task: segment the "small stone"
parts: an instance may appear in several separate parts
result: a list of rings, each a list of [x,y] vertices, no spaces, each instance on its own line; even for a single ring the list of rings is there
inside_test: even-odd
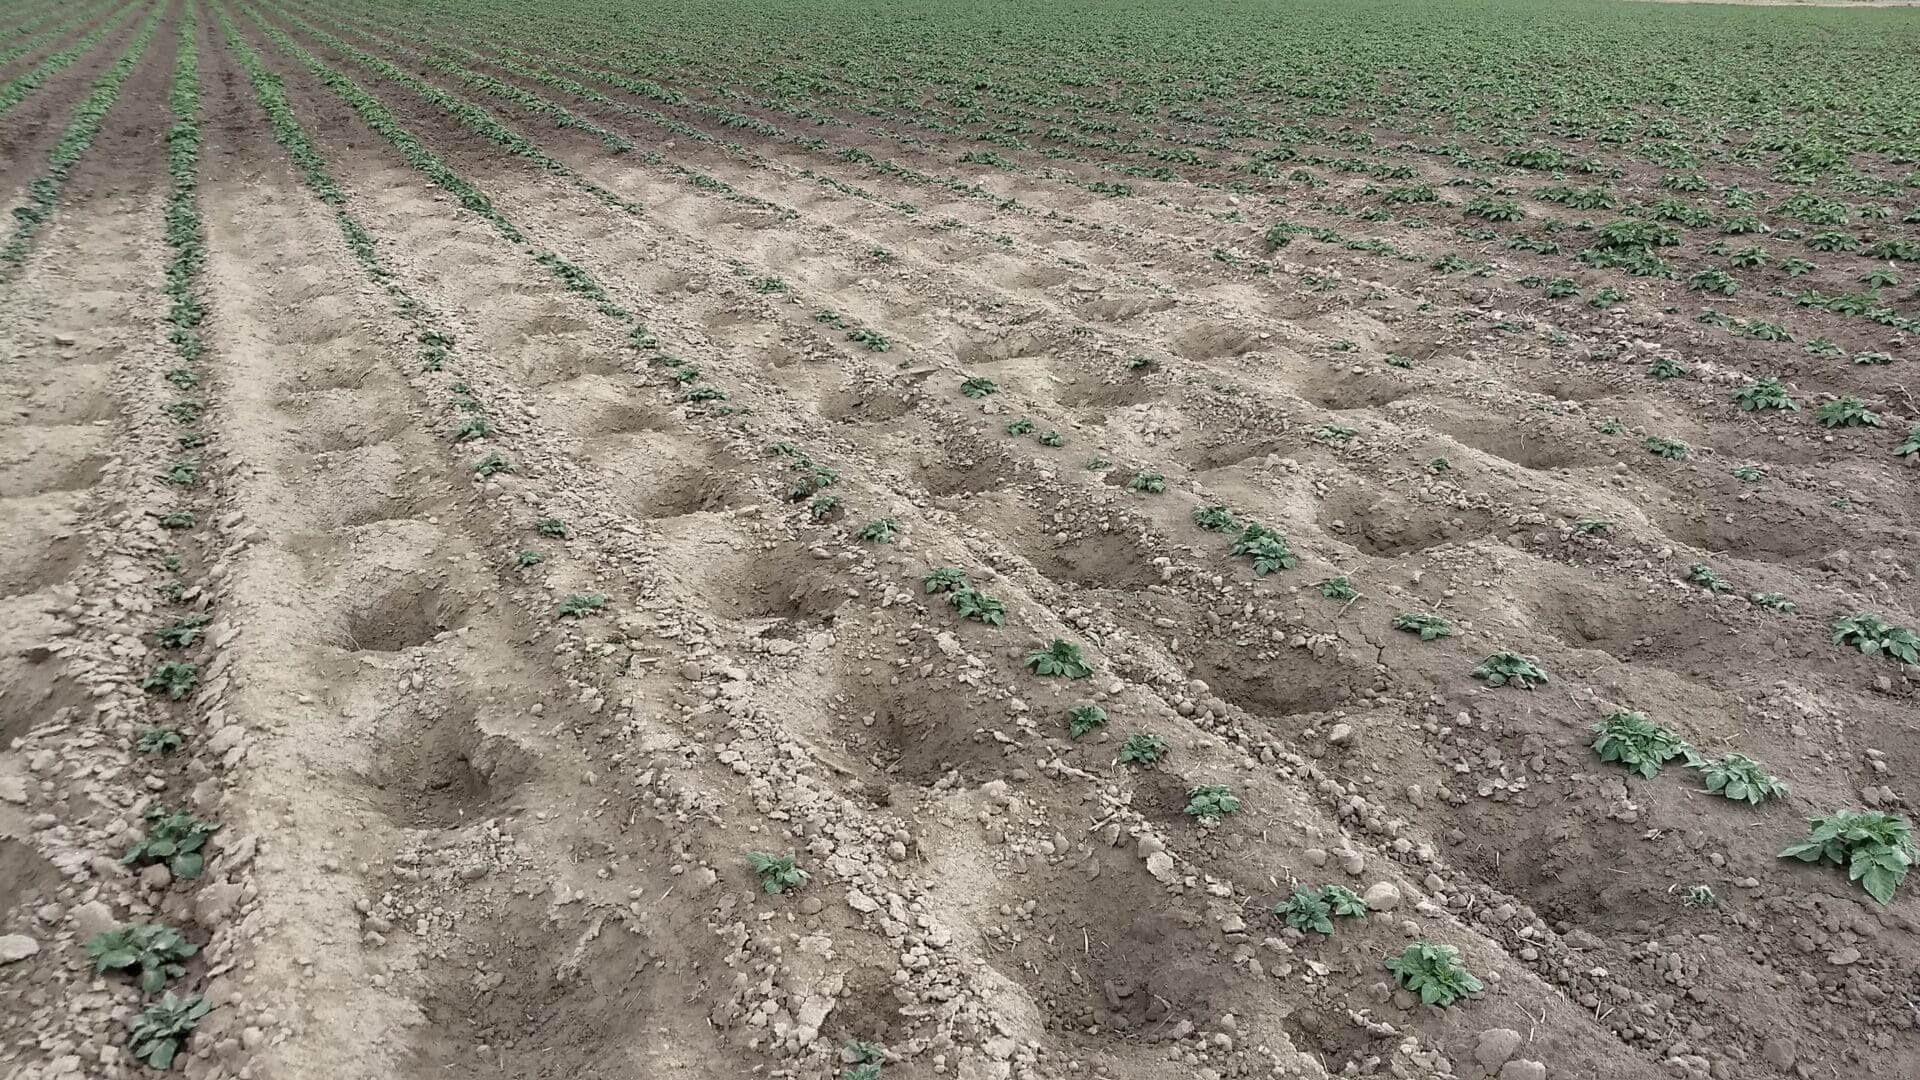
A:
[[[0,937],[0,964],[11,964],[35,955],[40,950],[37,940],[23,934],[10,934]]]
[[[804,915],[818,915],[823,909],[824,905],[822,900],[816,896],[809,896],[800,901],[799,910]]]
[[[1791,1070],[1797,1062],[1797,1050],[1794,1042],[1786,1038],[1773,1038],[1764,1043],[1761,1051],[1764,1058],[1775,1067],[1783,1071]]]
[[[1400,891],[1393,883],[1383,881],[1371,885],[1362,895],[1370,911],[1391,911],[1398,905],[1401,899]]]
[[[1541,1062],[1525,1059],[1510,1060],[1502,1067],[1498,1075],[1499,1080],[1545,1080],[1547,1073],[1545,1065]]]
[[[164,890],[172,883],[172,875],[166,865],[157,863],[146,867],[140,871],[139,880],[141,887],[148,890]]]
[[[1505,1028],[1490,1028],[1480,1032],[1474,1052],[1475,1060],[1490,1071],[1506,1063],[1521,1046],[1522,1037],[1516,1030]]]
[[[70,914],[77,938],[84,942],[99,933],[114,929],[118,924],[109,906],[101,901],[96,900],[76,906]]]
[[[872,913],[880,910],[880,904],[863,893],[855,890],[849,890],[846,896],[846,902],[852,910],[862,913]]]
[[[1344,745],[1352,739],[1354,732],[1352,726],[1346,723],[1335,723],[1329,731],[1328,742],[1332,745]]]

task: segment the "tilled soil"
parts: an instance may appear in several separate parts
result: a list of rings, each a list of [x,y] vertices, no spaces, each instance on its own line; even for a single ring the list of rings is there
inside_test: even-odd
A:
[[[1915,623],[1915,469],[1804,422],[1756,419],[1725,404],[1762,347],[1664,314],[1659,282],[1628,308],[1554,317],[1566,345],[1488,324],[1535,324],[1543,304],[1492,279],[1438,279],[1329,248],[1283,248],[1270,280],[1217,274],[1232,195],[1191,184],[1149,183],[1122,204],[1028,174],[980,179],[1018,207],[916,184],[603,84],[579,100],[503,65],[466,67],[630,141],[628,150],[485,93],[360,11],[197,5],[204,356],[183,388],[167,327],[167,97],[184,6],[173,3],[24,268],[0,285],[0,524],[9,552],[0,587],[0,1078],[133,1077],[124,1028],[147,999],[85,956],[91,934],[121,922],[172,924],[201,948],[175,986],[212,1002],[175,1068],[203,1078],[839,1077],[871,1043],[887,1078],[1920,1076],[1920,900],[1877,905],[1835,871],[1776,859],[1810,818],[1841,807],[1905,808],[1904,778],[1920,767],[1914,669],[1828,644],[1833,616],[1869,608]],[[1708,795],[1677,761],[1649,780],[1595,759],[1589,727],[1618,710],[1644,711],[1711,756],[1735,750],[1770,764],[1792,795],[1753,808]],[[18,200],[76,99],[130,38],[146,7],[0,122],[0,198]],[[1454,945],[1485,991],[1443,1010],[1396,989],[1382,961],[1416,939]],[[217,822],[198,878],[121,863],[151,805]],[[1298,565],[1259,578],[1192,514],[1215,504],[1284,532]],[[1360,893],[1371,913],[1307,935],[1268,914],[1300,884]],[[922,578],[949,565],[1006,605],[1004,627],[963,620]],[[1879,393],[1901,418],[1896,378],[1812,363],[1787,373],[1811,393]],[[1534,657],[1552,680],[1536,690],[1487,687],[1468,672],[1504,648]],[[836,139],[944,177],[953,155],[843,128]],[[1025,658],[1058,637],[1083,647],[1089,678],[1038,678]],[[809,880],[776,896],[748,868],[749,852],[794,856]],[[199,682],[177,701],[142,689],[156,664],[186,658]],[[1240,808],[1211,823],[1186,814],[1191,788],[1227,785]],[[243,48],[286,95],[300,132],[272,120]],[[547,155],[512,154],[460,108],[471,103]],[[1404,612],[1443,615],[1453,633],[1428,643],[1390,626]],[[210,617],[184,651],[155,643],[154,629],[197,613]],[[1132,734],[1165,740],[1152,768],[1118,761]],[[133,749],[154,725],[185,736],[169,755]],[[1663,356],[1701,376],[1675,385],[1642,374]],[[1073,740],[1067,712],[1087,703],[1108,723]],[[1738,585],[1724,596],[1687,579],[1703,561]],[[1649,434],[1687,443],[1686,461],[1642,452]],[[185,490],[165,478],[189,450],[199,470]],[[687,401],[683,370],[727,399]],[[877,518],[898,523],[890,544],[859,538]],[[1792,596],[1792,613],[1756,607],[1749,593]],[[186,396],[205,407],[189,430],[170,407]],[[328,72],[378,99],[357,111]]]

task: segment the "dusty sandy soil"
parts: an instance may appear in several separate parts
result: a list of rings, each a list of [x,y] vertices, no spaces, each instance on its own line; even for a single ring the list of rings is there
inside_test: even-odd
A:
[[[1738,412],[1726,396],[1757,370],[1791,379],[1805,398],[1866,393],[1899,431],[1918,419],[1904,334],[1892,369],[1791,360],[1662,308],[1697,306],[1677,282],[1643,284],[1630,306],[1558,310],[1506,280],[1564,265],[1510,252],[1497,279],[1445,278],[1302,240],[1277,252],[1272,278],[1221,277],[1212,250],[1248,242],[1225,191],[1150,181],[1124,202],[1024,174],[977,178],[1019,209],[915,184],[615,90],[567,108],[649,151],[610,155],[598,136],[490,107],[560,167],[520,159],[334,45],[346,39],[452,94],[470,90],[353,18],[316,37],[317,7],[267,21],[377,95],[395,121],[486,198],[490,221],[434,183],[237,8],[231,26],[280,84],[341,199],[316,198],[212,13],[200,18],[204,351],[187,386],[167,330],[167,99],[182,8],[172,4],[27,264],[0,287],[0,889],[0,1066],[4,1080],[134,1076],[124,1026],[144,1000],[128,979],[93,972],[84,942],[119,922],[165,922],[201,946],[177,984],[214,1004],[174,1068],[202,1078],[828,1078],[858,1066],[853,1043],[873,1043],[892,1078],[1552,1077],[1920,1077],[1920,882],[1883,908],[1834,871],[1776,859],[1811,817],[1842,807],[1904,808],[1920,760],[1915,669],[1829,645],[1830,619],[1864,608],[1913,625],[1920,472],[1859,432]],[[1649,781],[1595,759],[1590,725],[1628,708],[1656,717],[1708,754],[1747,753],[1791,782],[1791,797],[1752,808],[1709,795],[1677,762]],[[16,206],[73,104],[135,32],[136,16],[0,120],[0,196]],[[1381,961],[1416,938],[1456,945],[1485,991],[1445,1011],[1395,990]],[[199,878],[120,863],[152,805],[217,822]],[[1192,514],[1215,504],[1283,531],[1299,563],[1259,578]],[[1371,913],[1304,935],[1268,913],[1297,886],[1346,885]],[[922,578],[951,565],[1006,606],[1004,628],[963,620]],[[1468,672],[1505,648],[1536,658],[1552,680],[1534,691],[1486,686]],[[842,127],[836,140],[944,176],[952,157]],[[1023,660],[1056,637],[1084,648],[1088,679],[1037,678]],[[760,891],[747,853],[794,855],[811,880],[783,896]],[[1230,786],[1239,811],[1204,824],[1183,812],[1193,786]],[[141,686],[163,661],[196,663],[199,682],[176,701]],[[1390,625],[1409,611],[1443,616],[1452,635],[1427,643]],[[1166,742],[1152,768],[1117,761],[1134,734]],[[543,251],[589,273],[598,297],[549,274]],[[200,613],[203,633],[175,649],[153,632]],[[133,749],[154,725],[185,736],[172,754]],[[1070,739],[1069,709],[1100,707],[1106,727]],[[729,399],[685,401],[684,368]],[[1687,579],[1700,562],[1735,585],[1723,595]],[[1696,379],[1647,379],[1660,357],[1688,364]],[[1722,306],[1755,317],[1775,302],[1755,290]],[[1686,443],[1682,462],[1644,452],[1650,435]],[[878,518],[899,523],[891,544],[858,537]],[[884,328],[885,352],[848,339],[854,327]],[[1751,593],[1791,596],[1792,613],[1752,605]],[[501,67],[501,84],[563,97]]]

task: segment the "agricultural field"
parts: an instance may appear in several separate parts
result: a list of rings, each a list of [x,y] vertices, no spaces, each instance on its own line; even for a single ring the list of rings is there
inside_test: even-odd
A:
[[[0,747],[0,1078],[858,1080],[1920,1078],[1920,881],[1910,876],[1920,725],[1920,10],[1547,0],[832,0],[73,0],[0,4]]]

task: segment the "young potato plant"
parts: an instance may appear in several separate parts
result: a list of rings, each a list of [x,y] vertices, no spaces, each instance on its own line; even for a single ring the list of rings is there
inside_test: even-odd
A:
[[[1045,650],[1032,650],[1025,659],[1025,664],[1034,674],[1046,677],[1086,678],[1092,674],[1092,669],[1085,661],[1079,646],[1056,637]]]
[[[771,895],[780,895],[802,886],[808,882],[810,875],[797,867],[795,858],[791,856],[781,856],[763,852],[751,852],[745,857],[749,867],[759,878],[762,891]]]
[[[1503,650],[1493,653],[1471,671],[1472,677],[1479,679],[1494,687],[1509,685],[1522,689],[1531,689],[1538,685],[1546,685],[1550,680],[1547,674],[1533,659],[1510,651]]]
[[[168,992],[131,1019],[130,1043],[134,1057],[156,1070],[165,1071],[169,1069],[184,1042],[211,1009],[211,1005],[201,994],[191,994],[183,998]]]
[[[1769,798],[1784,798],[1789,792],[1788,785],[1766,770],[1762,764],[1739,754],[1728,754],[1724,758],[1698,763],[1707,792],[1719,793],[1729,799],[1756,805]]]
[[[1166,483],[1163,475],[1156,472],[1137,472],[1129,480],[1126,485],[1128,490],[1154,494],[1164,493],[1166,489]]]
[[[1895,456],[1904,458],[1920,456],[1920,424],[1916,424],[1909,429],[1905,436],[1903,441],[1894,451]]]
[[[1602,535],[1610,532],[1615,522],[1604,519],[1579,519],[1574,522],[1573,531],[1576,535],[1587,536]]]
[[[1028,434],[1035,430],[1035,424],[1031,419],[1023,417],[1008,422],[1005,427],[1007,434],[1016,436]]]
[[[1824,404],[1815,411],[1815,418],[1820,425],[1826,428],[1855,427],[1859,426],[1882,427],[1884,423],[1877,414],[1867,409],[1864,402],[1852,396],[1846,396]]]
[[[1603,762],[1618,763],[1645,779],[1653,779],[1666,762],[1677,757],[1690,766],[1701,762],[1691,745],[1675,733],[1654,723],[1640,712],[1615,712],[1591,729],[1596,737],[1591,747]]]
[[[1429,459],[1423,464],[1423,468],[1430,474],[1437,475],[1451,471],[1451,462],[1446,457],[1434,457]]]
[[[165,727],[150,726],[143,729],[137,736],[134,744],[137,752],[144,754],[165,754],[184,745],[184,738],[176,731]]]
[[[198,954],[199,948],[173,928],[153,925],[129,925],[99,932],[86,943],[85,952],[93,962],[96,975],[110,971],[137,971],[139,988],[146,994],[160,993],[169,979],[184,976],[185,968],[178,962]]]
[[[178,701],[184,699],[199,682],[198,666],[190,662],[168,661],[158,665],[142,680],[142,689],[150,693],[165,693],[169,700]]]
[[[1236,811],[1240,805],[1239,800],[1226,785],[1197,785],[1187,791],[1188,801],[1183,812],[1203,823],[1211,823]]]
[[[1288,545],[1284,536],[1257,523],[1252,523],[1245,526],[1240,535],[1230,547],[1229,554],[1236,557],[1243,556],[1248,558],[1257,577],[1264,577],[1278,570],[1289,570],[1297,566],[1297,558]]]
[[[1001,601],[970,586],[947,592],[947,601],[963,619],[980,622],[987,626],[999,627],[1005,625],[1005,608]]]
[[[1911,824],[1906,818],[1884,812],[1840,810],[1824,818],[1810,819],[1811,830],[1803,840],[1781,851],[1778,857],[1791,858],[1810,863],[1829,863],[1847,867],[1850,881],[1858,882],[1879,904],[1888,905],[1916,858]]]
[[[120,860],[122,865],[137,866],[164,864],[175,879],[190,880],[198,878],[204,867],[204,847],[208,836],[218,830],[219,826],[199,819],[186,811],[168,812],[158,805],[149,805],[142,815],[147,827],[143,836]]]
[[[1743,411],[1765,411],[1770,410],[1797,411],[1799,407],[1786,388],[1777,378],[1760,379],[1733,393],[1733,399]]]
[[[1688,888],[1681,895],[1681,902],[1683,906],[1694,909],[1711,909],[1718,906],[1718,899],[1709,886],[1703,885],[1696,885]]]
[[[1717,595],[1732,591],[1733,586],[1708,565],[1704,563],[1695,563],[1690,566],[1686,580],[1690,583],[1698,585]]]
[[[1436,615],[1424,613],[1405,613],[1395,617],[1391,624],[1394,629],[1418,635],[1420,640],[1424,642],[1452,636],[1452,628],[1447,621]]]
[[[1056,430],[1050,430],[1037,436],[1036,440],[1042,445],[1051,448],[1059,448],[1064,446],[1066,441],[1065,436]]]
[[[1241,524],[1225,506],[1213,505],[1199,508],[1192,512],[1192,519],[1195,525],[1205,530],[1215,532],[1231,531],[1241,528]]]
[[[987,397],[998,392],[998,386],[993,380],[978,376],[965,379],[961,384],[960,388],[963,395],[971,399],[979,399]]]
[[[1795,606],[1784,594],[1763,592],[1757,592],[1749,595],[1749,602],[1755,606],[1782,613],[1792,613],[1796,610]]]
[[[1460,961],[1458,947],[1416,941],[1405,948],[1400,954],[1385,961],[1386,969],[1395,975],[1400,987],[1418,995],[1423,1004],[1446,1007],[1484,989],[1484,984],[1467,970]]]
[[[923,579],[923,591],[930,596],[969,588],[971,583],[967,573],[960,567],[947,566],[934,568]]]
[[[558,617],[582,619],[599,612],[607,605],[608,597],[602,594],[569,594],[564,599],[558,610]]]
[[[1920,663],[1920,632],[1913,628],[1889,625],[1876,613],[1863,612],[1834,621],[1830,627],[1830,643],[1853,646],[1862,654],[1870,656],[1883,654],[1901,663],[1910,664]]]
[[[1106,725],[1108,719],[1104,710],[1093,704],[1081,704],[1071,709],[1068,715],[1069,738],[1076,740]]]
[[[1647,437],[1643,443],[1644,448],[1653,455],[1668,460],[1685,460],[1689,453],[1688,447],[1682,442],[1661,437]]]
[[[882,544],[891,544],[901,531],[899,523],[894,518],[884,517],[874,520],[861,527],[855,534],[856,539]]]
[[[1340,600],[1354,600],[1358,594],[1347,577],[1343,575],[1324,579],[1315,585],[1321,596],[1329,599]]]
[[[1287,900],[1276,904],[1270,909],[1272,914],[1281,918],[1286,925],[1303,933],[1310,932],[1331,935],[1334,931],[1333,917],[1363,918],[1368,911],[1364,900],[1343,886],[1332,884],[1317,889],[1295,888]]]
[[[1169,748],[1167,742],[1157,735],[1138,733],[1128,736],[1123,743],[1116,759],[1118,763],[1138,765],[1142,767],[1151,767],[1165,757]]]
[[[1648,373],[1652,378],[1662,381],[1690,377],[1690,369],[1670,358],[1661,357],[1654,360],[1648,369]]]
[[[825,521],[843,505],[843,500],[837,495],[824,495],[815,498],[808,503],[807,510],[809,519],[817,523]]]
[[[164,648],[190,648],[204,635],[205,628],[212,620],[212,616],[203,612],[183,617],[166,626],[154,631],[155,640]]]

